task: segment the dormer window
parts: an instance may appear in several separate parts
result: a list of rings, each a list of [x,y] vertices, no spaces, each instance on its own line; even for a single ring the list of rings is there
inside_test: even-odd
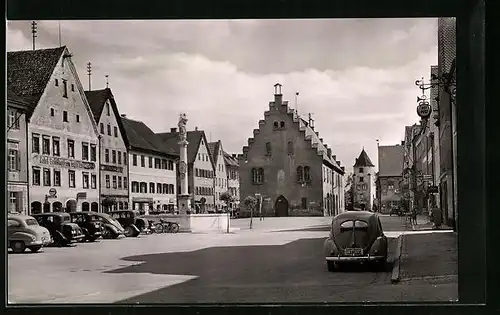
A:
[[[274,120],[273,127],[275,130],[279,128],[279,124],[276,120],[275,122]]]
[[[107,116],[110,116],[110,108],[109,103],[106,103],[107,112]]]
[[[68,95],[67,82],[66,80],[63,80],[63,97],[68,98]]]
[[[285,128],[285,123],[286,122],[282,121],[280,123],[280,128],[283,128],[281,129]]]
[[[59,86],[59,82],[58,79],[55,79],[55,86]]]
[[[74,86],[74,84],[71,84],[71,91],[74,92],[75,91]]]

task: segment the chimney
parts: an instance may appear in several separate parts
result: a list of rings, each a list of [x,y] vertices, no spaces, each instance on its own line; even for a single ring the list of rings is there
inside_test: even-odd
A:
[[[282,86],[280,83],[276,83],[274,86],[274,100],[275,106],[278,106],[282,104]]]
[[[235,158],[237,157],[237,154],[232,154],[232,157]]]
[[[198,131],[198,126],[196,126],[195,129],[195,131]]]
[[[122,119],[123,118],[126,118],[126,114],[121,114]]]
[[[172,133],[176,133],[177,132],[177,128],[170,128],[170,132]]]
[[[332,149],[331,148],[327,148],[327,154],[329,158],[332,158]]]
[[[321,138],[319,139],[322,144],[323,144],[323,138]]]
[[[332,159],[333,157],[333,160],[336,160],[336,155],[333,155]]]

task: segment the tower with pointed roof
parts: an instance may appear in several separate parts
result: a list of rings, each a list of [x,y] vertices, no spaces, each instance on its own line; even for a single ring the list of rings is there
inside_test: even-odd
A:
[[[375,192],[375,166],[370,159],[366,152],[364,148],[363,148],[358,158],[356,158],[355,163],[353,167],[354,189],[354,206],[358,208],[371,211],[373,204]]]

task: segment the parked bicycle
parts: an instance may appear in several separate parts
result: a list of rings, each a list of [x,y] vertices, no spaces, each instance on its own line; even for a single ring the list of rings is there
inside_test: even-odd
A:
[[[178,223],[174,222],[170,222],[162,219],[160,219],[160,223],[163,227],[163,233],[178,233],[179,231],[179,227]]]
[[[158,233],[163,233],[163,229],[164,230],[163,226],[160,222],[156,222],[153,220],[148,220],[149,222],[149,228],[150,234],[154,234],[155,233],[160,234]]]

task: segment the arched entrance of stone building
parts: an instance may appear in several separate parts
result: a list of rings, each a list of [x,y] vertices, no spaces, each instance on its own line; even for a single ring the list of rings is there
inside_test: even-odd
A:
[[[62,210],[62,203],[58,201],[57,201],[52,204],[52,211],[55,212],[61,212]]]
[[[289,207],[288,200],[282,195],[281,195],[276,199],[275,206],[275,216],[280,217],[284,217],[288,216],[288,205]]]
[[[37,201],[35,201],[31,203],[31,209],[30,213],[33,214],[38,214],[42,212],[42,206],[41,202]]]
[[[90,212],[90,204],[87,202],[83,202],[82,205],[82,211],[88,212],[89,210]]]
[[[76,210],[77,204],[75,200],[73,199],[69,199],[71,200],[67,200],[66,205],[66,212],[75,212]]]
[[[98,212],[98,203],[96,202],[92,202],[91,205],[91,211],[96,212]]]

